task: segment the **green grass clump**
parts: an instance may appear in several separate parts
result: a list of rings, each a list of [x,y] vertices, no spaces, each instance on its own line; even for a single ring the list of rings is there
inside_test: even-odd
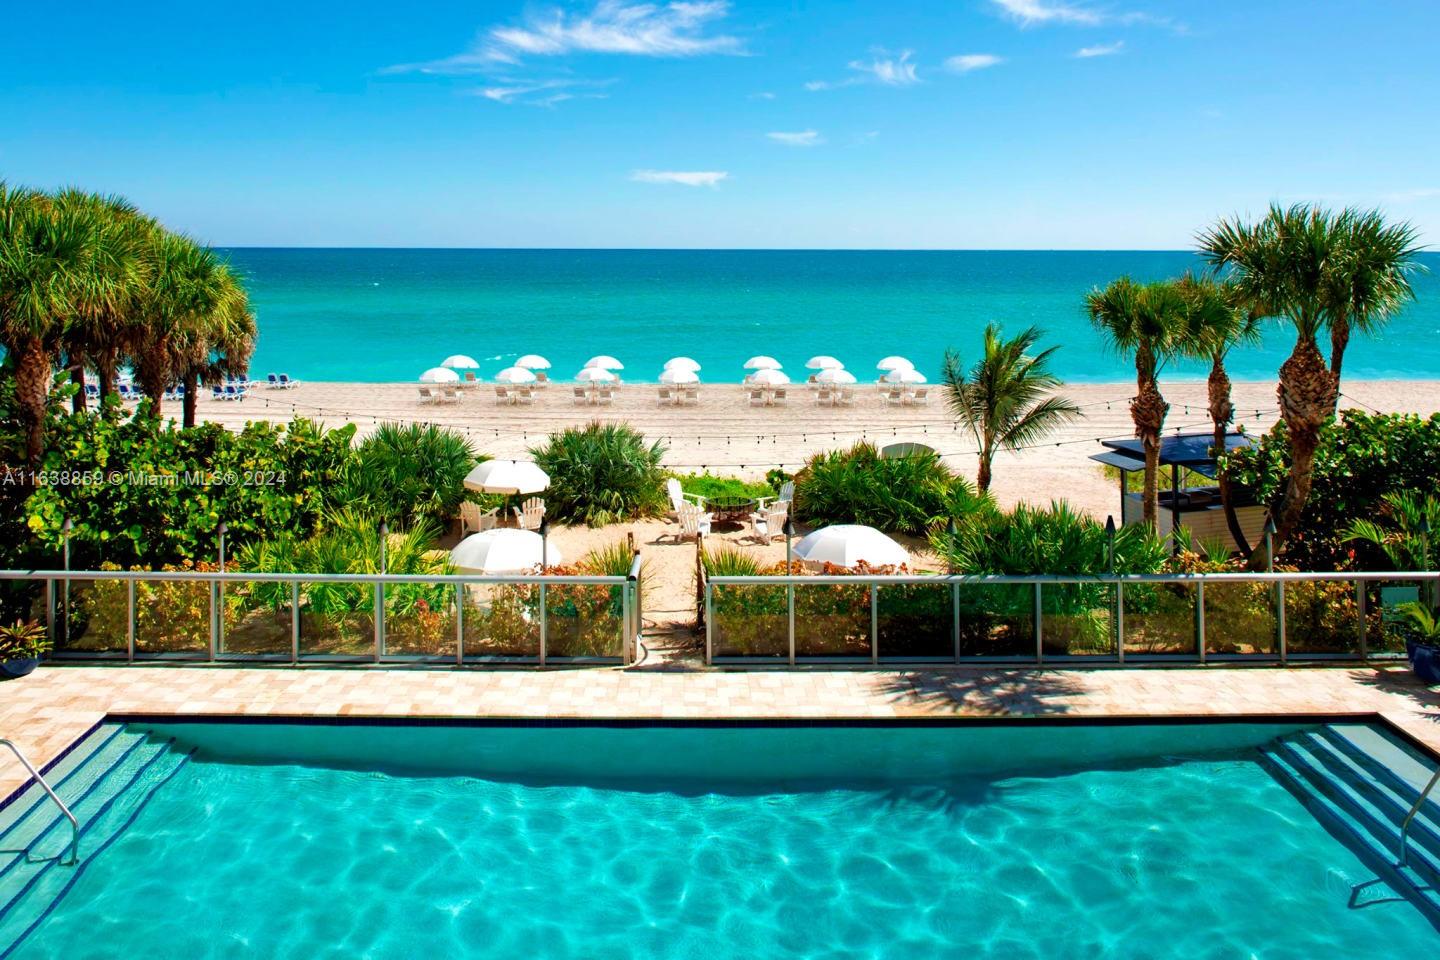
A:
[[[707,472],[696,474],[676,474],[675,478],[679,480],[685,493],[707,498],[726,497],[741,497],[753,499],[760,497],[773,497],[777,492],[769,483],[762,481],[748,481],[738,477],[713,475]]]

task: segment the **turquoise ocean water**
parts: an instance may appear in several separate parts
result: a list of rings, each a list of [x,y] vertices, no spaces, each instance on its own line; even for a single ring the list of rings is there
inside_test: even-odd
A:
[[[567,379],[593,354],[610,353],[625,363],[626,380],[655,380],[666,358],[683,353],[701,362],[703,380],[738,383],[745,359],[760,353],[776,356],[794,376],[814,353],[834,354],[863,380],[885,354],[905,354],[933,378],[947,346],[973,357],[984,325],[994,319],[1013,332],[1034,323],[1049,331],[1049,342],[1061,344],[1055,367],[1069,381],[1121,381],[1134,373],[1103,349],[1083,312],[1083,293],[1124,273],[1148,280],[1176,275],[1199,261],[1187,252],[1036,252],[287,249],[244,248],[227,251],[250,288],[261,332],[251,374],[283,371],[312,380],[407,381],[454,352],[479,359],[485,379],[524,353],[541,353],[553,362],[552,376]],[[1347,355],[1346,375],[1355,378],[1440,378],[1440,254],[1425,254],[1429,272],[1415,278],[1418,299],[1378,340],[1355,343]],[[1272,379],[1293,341],[1276,327],[1264,347],[1236,353],[1230,366],[1236,379]],[[1199,376],[1199,368],[1178,364],[1171,373]]]
[[[93,856],[70,890],[13,954],[13,960],[269,958],[538,958],[696,960],[795,958],[1106,958],[1112,960],[1399,958],[1433,953],[1437,933],[1416,909],[1382,886],[1352,890],[1375,876],[1258,765],[1253,745],[1274,733],[1244,728],[859,729],[245,728],[169,728],[196,757],[154,795],[110,848]]]

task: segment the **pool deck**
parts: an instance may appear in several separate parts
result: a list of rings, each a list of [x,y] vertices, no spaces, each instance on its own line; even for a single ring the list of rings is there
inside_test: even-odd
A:
[[[1086,719],[1157,717],[1282,717],[1286,715],[1379,715],[1440,754],[1440,694],[1416,682],[1405,667],[1353,665],[1338,666],[1266,667],[1207,666],[1067,669],[1004,668],[742,671],[665,669],[437,670],[135,666],[46,666],[29,677],[0,684],[0,736],[14,740],[38,766],[52,762],[71,743],[107,716],[129,715],[401,718],[794,719],[1015,718]],[[20,765],[0,755],[0,800],[26,780]]]

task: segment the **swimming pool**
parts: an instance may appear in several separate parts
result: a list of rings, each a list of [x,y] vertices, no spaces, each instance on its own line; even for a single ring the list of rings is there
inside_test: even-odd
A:
[[[1125,958],[1414,956],[1438,943],[1436,929],[1331,833],[1262,765],[1260,748],[1305,727],[1238,723],[1130,726],[434,726],[136,723],[103,726],[51,773],[86,824],[80,868],[23,866],[40,880],[17,896],[21,866],[0,875],[0,956],[22,960],[107,957],[659,957],[1108,957]],[[67,836],[35,828],[39,854],[56,852]],[[11,839],[26,829],[15,802],[0,815]]]

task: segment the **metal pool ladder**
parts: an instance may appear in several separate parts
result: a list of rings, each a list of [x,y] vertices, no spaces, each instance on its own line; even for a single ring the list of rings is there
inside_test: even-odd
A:
[[[68,857],[59,861],[62,866],[74,865],[78,860],[79,826],[75,816],[49,785],[39,771],[13,742],[0,737],[0,745],[8,747],[34,780],[44,791],[70,823],[72,836],[69,846]]]
[[[1440,768],[1437,768],[1429,781],[1414,802],[1403,821],[1400,832],[1399,841],[1399,866],[1404,867],[1408,862],[1408,835],[1412,822],[1430,794],[1440,780]]]

